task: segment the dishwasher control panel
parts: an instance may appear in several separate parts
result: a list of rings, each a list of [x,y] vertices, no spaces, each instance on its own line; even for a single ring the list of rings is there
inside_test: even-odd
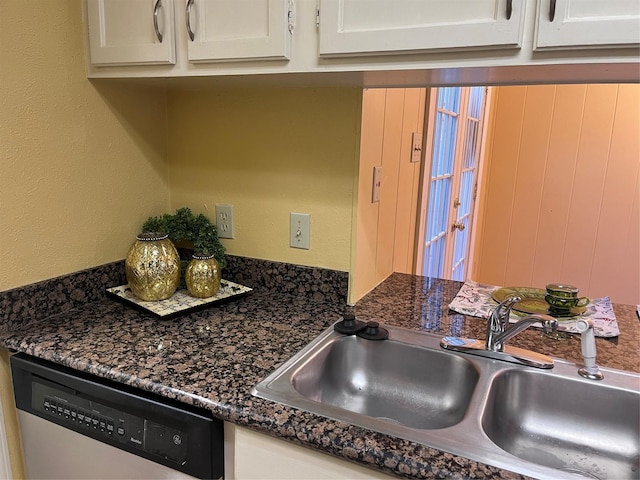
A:
[[[131,414],[118,409],[107,406],[77,393],[69,393],[35,380],[32,387],[32,408],[37,411],[56,419],[59,424],[69,427],[77,427],[82,429],[81,433],[87,433],[94,438],[101,437],[106,437],[134,448],[169,459],[180,464],[186,460],[187,444],[187,434],[179,429],[172,426],[154,422],[141,416]]]
[[[16,406],[20,410],[101,442],[187,474],[192,477],[212,479],[224,478],[224,437],[222,420],[213,418],[208,411],[194,407],[125,385],[24,354],[18,353],[10,358]]]

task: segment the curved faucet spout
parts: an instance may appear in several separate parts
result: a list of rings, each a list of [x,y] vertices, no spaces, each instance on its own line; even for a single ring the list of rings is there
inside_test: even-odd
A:
[[[503,351],[504,345],[507,341],[526,329],[530,326],[536,323],[541,323],[545,333],[556,331],[557,327],[557,320],[549,315],[543,314],[532,314],[532,315],[525,317],[496,335],[492,336],[492,344],[487,343],[487,349],[494,351]]]

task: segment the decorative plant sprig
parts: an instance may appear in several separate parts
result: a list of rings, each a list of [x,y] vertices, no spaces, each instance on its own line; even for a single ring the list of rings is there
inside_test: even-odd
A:
[[[217,233],[216,225],[212,223],[204,214],[193,214],[189,208],[185,207],[176,210],[175,214],[165,214],[161,216],[147,218],[142,227],[143,232],[159,232],[168,234],[170,239],[176,244],[185,243],[189,243],[193,245],[195,253],[211,254],[218,262],[222,270],[225,265],[225,248],[220,242]]]

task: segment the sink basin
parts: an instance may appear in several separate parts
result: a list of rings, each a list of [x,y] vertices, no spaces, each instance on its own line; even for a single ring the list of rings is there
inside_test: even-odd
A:
[[[438,429],[456,424],[462,419],[467,409],[479,375],[473,364],[463,358],[440,351],[390,340],[384,341],[370,341],[353,336],[336,338],[324,346],[294,371],[291,377],[293,388],[304,397],[313,401],[419,429]]]
[[[482,417],[482,427],[490,439],[507,452],[522,459],[564,471],[576,473],[588,478],[611,479],[637,479],[640,475],[639,467],[640,433],[640,392],[612,387],[593,381],[589,382],[542,374],[536,371],[511,369],[499,373],[494,377]]]
[[[640,375],[602,367],[604,381],[587,380],[578,375],[578,365],[555,358],[553,370],[541,370],[489,358],[440,349],[440,336],[385,325],[390,339],[380,341],[342,335],[329,328],[252,389],[255,396],[402,439],[419,443],[452,454],[534,478],[572,479],[583,478],[613,479],[638,478],[638,451],[640,447]]]

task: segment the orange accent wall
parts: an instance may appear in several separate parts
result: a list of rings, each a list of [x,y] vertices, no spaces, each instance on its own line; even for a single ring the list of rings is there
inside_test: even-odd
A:
[[[475,268],[472,278],[477,281],[497,285],[544,287],[548,282],[564,282],[579,286],[582,294],[592,297],[609,296],[616,303],[640,304],[640,85],[578,85],[498,87],[494,92],[484,173]]]
[[[418,132],[422,135],[423,127],[426,89],[368,89],[363,92],[360,157],[358,183],[357,224],[354,274],[350,300],[355,302],[394,272],[412,273],[420,172],[420,163],[411,163],[412,132]],[[371,203],[374,166],[382,166],[380,202]]]

